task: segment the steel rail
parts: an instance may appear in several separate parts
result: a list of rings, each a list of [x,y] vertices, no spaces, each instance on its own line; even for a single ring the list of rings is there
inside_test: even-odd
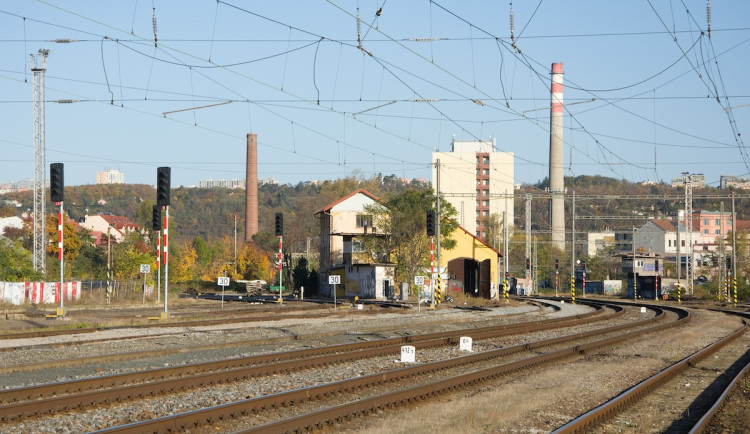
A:
[[[586,432],[643,397],[691,366],[695,366],[700,361],[722,348],[726,345],[744,334],[748,329],[748,323],[743,320],[743,326],[721,339],[662,370],[658,373],[644,380],[607,402],[585,413],[552,432],[556,434],[564,434],[582,432]]]
[[[653,324],[658,324],[647,331],[659,331],[682,324],[691,319],[690,313],[680,308],[665,308],[677,312],[679,317],[675,322],[658,325],[665,317],[663,309],[655,308],[657,315],[649,319],[593,331],[570,335],[538,342],[518,345],[410,367],[406,367],[341,381],[228,403],[221,405],[105,429],[99,432],[141,433],[146,432],[175,432],[207,422],[257,413],[263,409],[291,405],[298,402],[321,398],[429,373],[470,363],[474,363],[544,346],[563,343],[568,341]],[[493,378],[516,370],[523,369],[585,352],[595,348],[595,344],[578,345],[517,361],[499,365],[495,367],[435,382],[407,390],[417,390],[416,394],[409,391],[409,397],[404,398],[396,392],[367,400],[362,400],[325,410],[325,420],[320,420],[318,412],[275,423],[289,424],[295,428],[280,429],[280,425],[266,425],[253,429],[266,429],[270,432],[305,430],[330,420],[335,412],[335,418],[347,417],[362,412],[362,402],[366,403],[363,408],[380,408],[438,393]],[[635,333],[625,333],[619,340],[610,338],[600,341],[601,346],[610,345],[632,337]]]
[[[189,389],[271,375],[377,356],[406,343],[422,348],[456,344],[460,336],[471,332],[477,340],[514,334],[519,330],[534,331],[563,326],[567,324],[556,319],[546,323],[539,322],[487,327],[481,329],[461,330],[448,333],[432,333],[427,335],[385,339],[376,341],[330,346],[317,349],[308,349],[191,365],[107,376],[0,391],[0,397],[10,402],[0,407],[0,421],[7,421],[54,413],[61,410],[81,409],[103,403],[118,402],[171,393]],[[623,314],[625,310],[616,310],[613,314],[600,317],[586,317],[582,319],[568,316],[569,325],[583,324],[597,320],[606,320]]]
[[[381,339],[372,341],[342,344],[257,355],[239,358],[197,363],[179,366],[157,368],[140,371],[115,374],[67,381],[0,390],[0,403],[5,404],[39,399],[44,397],[65,395],[100,389],[153,381],[162,381],[171,378],[242,368],[255,365],[272,364],[284,361],[351,352],[357,352],[370,348],[383,348],[409,344],[418,344],[424,341],[424,345],[439,345],[448,338],[447,344],[455,343],[449,339],[455,339],[470,332],[480,336],[489,336],[515,333],[520,330],[526,331],[543,330],[547,328],[558,327],[568,322],[581,324],[585,322],[610,319],[624,314],[620,307],[613,307],[614,313],[597,318],[599,310],[574,316],[527,322],[484,327],[474,329],[450,331]]]
[[[305,349],[174,367],[162,368],[33,386],[0,391],[0,401],[7,404],[0,406],[0,421],[19,419],[104,403],[136,399],[232,381],[236,381],[376,356],[407,343],[422,348],[456,344],[460,336],[470,333],[478,340],[515,334],[520,330],[528,332],[564,326],[569,326],[610,319],[624,314],[624,310],[616,306],[614,313],[598,317],[589,314],[548,320],[439,333],[384,339],[373,341]]]

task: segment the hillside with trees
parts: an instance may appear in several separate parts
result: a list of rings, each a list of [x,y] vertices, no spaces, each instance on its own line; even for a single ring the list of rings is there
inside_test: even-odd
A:
[[[319,243],[319,222],[314,215],[318,210],[361,187],[387,202],[405,200],[404,191],[425,192],[431,187],[426,183],[413,182],[407,185],[394,175],[367,178],[354,176],[330,181],[292,185],[263,184],[259,186],[259,232],[248,245],[244,243],[245,189],[174,187],[171,192],[170,221],[170,279],[212,282],[219,273],[228,272],[234,279],[259,279],[270,281],[276,278],[275,266],[278,243],[273,226],[273,215],[279,211],[284,214],[285,281],[303,282],[313,280]],[[661,183],[645,185],[598,176],[566,177],[566,231],[571,232],[572,192],[576,194],[576,233],[629,228],[641,224],[649,218],[674,218],[684,207],[684,189]],[[156,188],[148,185],[73,185],[65,188],[65,212],[72,220],[78,221],[86,215],[107,214],[126,216],[145,229],[142,234],[132,234],[122,243],[112,246],[114,278],[138,279],[136,263],[154,263],[155,240],[151,228],[151,210],[156,198]],[[531,231],[539,243],[538,258],[546,277],[556,257],[563,264],[569,264],[570,252],[557,251],[546,243],[549,238],[549,203],[545,189],[549,185],[546,179],[534,185],[525,185],[516,190],[513,203],[515,219],[511,226],[510,261],[512,274],[522,274],[525,254],[525,195],[531,195]],[[101,247],[95,246],[89,234],[69,223],[65,225],[66,253],[66,276],[82,279],[105,279],[107,257]],[[16,278],[37,278],[23,263],[29,258],[32,243],[30,221],[23,230],[12,230],[5,234],[7,238],[0,247],[0,261],[23,275]],[[693,189],[693,208],[717,211],[720,205],[717,196],[728,196],[730,192],[706,187]],[[1,195],[0,199],[21,203],[18,207],[8,204],[0,205],[0,217],[19,215],[32,209],[32,191]],[[489,217],[486,243],[497,246],[503,235],[501,220],[495,215]],[[738,190],[735,204],[739,219],[750,219],[750,201]],[[52,240],[57,235],[56,207],[48,202],[47,231]],[[613,276],[618,272],[615,264],[602,261],[601,274]],[[59,275],[57,261],[48,259],[48,276]],[[597,260],[593,260],[588,267],[597,279]],[[50,245],[49,255],[52,259],[57,245]],[[731,203],[725,199],[725,212],[730,210]]]

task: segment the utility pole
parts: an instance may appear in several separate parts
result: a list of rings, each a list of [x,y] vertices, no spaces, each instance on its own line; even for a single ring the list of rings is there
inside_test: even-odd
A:
[[[45,92],[44,77],[47,65],[46,60],[49,50],[45,49],[38,50],[40,64],[37,64],[37,58],[32,53],[30,61],[33,78],[33,121],[34,129],[33,133],[34,143],[33,220],[33,269],[46,274],[46,246],[47,246],[45,225],[46,211],[45,125]]]
[[[737,264],[736,249],[736,232],[737,228],[736,223],[735,201],[734,192],[732,192],[732,253],[731,251],[732,259],[732,264],[733,270],[732,274],[733,298],[733,304],[736,308],[737,300],[736,286],[737,275],[737,271],[739,268]]]
[[[528,265],[531,258],[531,195],[526,193],[525,198],[525,256],[526,264]],[[526,295],[526,291],[530,290],[530,270],[528,266],[525,269],[526,286],[524,295]]]
[[[436,213],[435,230],[437,241],[436,245],[437,251],[436,257],[437,263],[437,272],[438,276],[437,280],[438,284],[437,291],[441,293],[441,300],[442,298],[442,289],[440,285],[442,281],[441,274],[441,226],[441,218],[440,175],[440,159],[436,159]],[[432,296],[433,302],[434,304],[434,290]]]
[[[575,243],[576,239],[575,228],[575,189],[572,193],[572,204],[571,208],[572,212],[572,219],[571,226],[572,230],[571,243],[571,278],[574,282],[575,278]]]
[[[693,211],[692,202],[692,175],[687,172],[683,172],[685,187],[685,216],[686,238],[686,293],[693,294],[693,276],[694,272],[693,268],[694,262],[693,257],[694,251],[692,243],[692,236],[693,226],[692,215]]]
[[[717,297],[720,302],[723,299],[725,295],[728,295],[729,286],[727,283],[727,269],[725,245],[724,209],[724,204],[722,200],[720,203],[720,227],[719,248],[721,265],[720,266],[720,279],[721,283],[718,287],[717,292]]]
[[[509,283],[508,279],[509,271],[509,260],[508,256],[509,248],[509,234],[507,217],[508,213],[508,193],[506,188],[504,199],[505,205],[505,209],[503,213],[504,240],[503,253],[503,263],[504,293],[505,301],[508,302],[509,300]]]

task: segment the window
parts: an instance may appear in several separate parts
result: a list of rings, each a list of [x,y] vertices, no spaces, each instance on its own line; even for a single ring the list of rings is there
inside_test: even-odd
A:
[[[484,206],[489,206],[489,202],[488,200],[484,200],[483,203]]]
[[[485,179],[482,181],[483,185],[487,185],[488,187],[489,183],[489,179]]]
[[[716,235],[720,235],[720,229],[716,229],[715,232]]]
[[[488,176],[489,174],[489,169],[483,169],[483,174]]]
[[[483,161],[484,165],[488,165],[489,163],[489,157],[485,156],[483,159]]]
[[[365,250],[363,242],[358,240],[353,240],[352,243],[352,253],[360,253],[365,252]]]
[[[373,225],[372,226],[373,216],[371,215],[363,215],[361,214],[356,216],[356,227],[360,228],[366,226],[371,228]]]
[[[485,217],[489,217],[489,212],[490,211],[487,210],[483,211]]]
[[[681,247],[685,247],[685,240],[681,240]]]
[[[704,225],[708,225],[708,219],[703,219],[703,223]]]
[[[720,224],[720,219],[715,219],[715,225],[720,225],[721,223]]]
[[[672,247],[672,240],[668,240],[668,247]]]
[[[708,234],[708,229],[704,229],[703,232],[704,234]]]

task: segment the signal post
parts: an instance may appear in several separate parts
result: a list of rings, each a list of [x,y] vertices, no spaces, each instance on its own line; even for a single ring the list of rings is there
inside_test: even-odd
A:
[[[60,207],[58,218],[59,218],[58,233],[58,253],[60,264],[60,281],[59,285],[60,301],[60,306],[57,308],[56,317],[65,317],[64,296],[65,298],[64,277],[63,239],[64,222],[63,217],[64,183],[64,167],[63,163],[54,163],[50,165],[50,200]]]
[[[165,320],[169,318],[168,307],[168,226],[169,216],[170,194],[170,187],[171,167],[157,167],[157,206],[162,207],[164,214],[162,230],[163,236],[163,249],[164,277],[164,290],[165,294],[164,301],[164,310],[161,315],[161,319]]]

